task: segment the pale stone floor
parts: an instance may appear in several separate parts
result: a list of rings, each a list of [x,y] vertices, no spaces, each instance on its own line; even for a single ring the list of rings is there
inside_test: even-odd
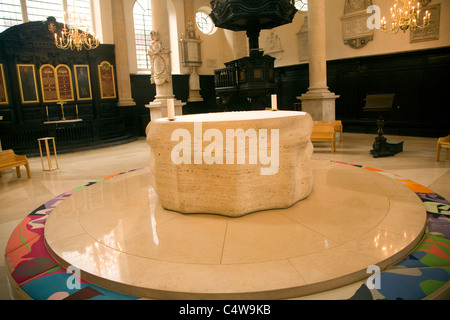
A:
[[[27,179],[26,171],[22,167],[22,178],[17,179],[15,170],[3,171],[0,180],[0,249],[1,253],[0,262],[0,299],[5,300],[10,299],[5,276],[4,253],[7,242],[13,230],[25,216],[42,204],[60,194],[91,181],[117,173],[148,166],[149,156],[149,148],[144,138],[128,144],[89,151],[58,155],[59,170],[51,172],[43,172],[40,157],[29,159],[31,168],[32,179]],[[404,141],[404,148],[402,152],[392,157],[380,158],[373,158],[369,153],[374,140],[375,134],[364,134],[344,133],[344,143],[337,142],[335,154],[330,153],[329,143],[315,143],[314,159],[339,161],[367,166],[386,171],[414,181],[431,189],[445,198],[450,200],[450,160],[445,160],[445,151],[442,151],[440,163],[435,161],[437,138],[400,137],[386,135],[389,140]]]

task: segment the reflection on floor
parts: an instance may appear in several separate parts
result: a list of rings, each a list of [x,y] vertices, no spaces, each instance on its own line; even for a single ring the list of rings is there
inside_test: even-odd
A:
[[[32,179],[28,180],[24,174],[21,179],[17,179],[14,172],[3,172],[0,188],[0,201],[2,205],[0,214],[1,248],[3,253],[8,240],[13,230],[26,215],[44,203],[62,193],[85,184],[90,181],[116,173],[127,171],[134,168],[140,168],[148,165],[148,148],[144,139],[129,144],[98,150],[62,155],[58,156],[60,170],[52,172],[42,172],[39,158],[30,159]],[[330,154],[328,144],[315,143],[314,159],[332,160],[358,164],[376,168],[407,178],[427,187],[446,198],[450,200],[450,161],[435,162],[435,151],[437,139],[406,137],[392,137],[393,140],[405,140],[403,152],[393,157],[375,159],[370,156],[369,151],[373,142],[373,135],[353,134],[344,134],[344,141],[342,145],[338,143],[336,153]],[[0,291],[0,298],[8,299],[7,288],[2,276]],[[4,273],[4,258],[2,254],[2,262],[0,266]]]

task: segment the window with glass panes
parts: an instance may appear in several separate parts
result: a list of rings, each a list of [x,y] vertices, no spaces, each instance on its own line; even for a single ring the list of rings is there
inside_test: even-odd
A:
[[[26,7],[29,21],[45,21],[48,16],[52,16],[56,18],[57,21],[62,22],[64,21],[64,11],[63,4],[61,0],[26,0]]]
[[[133,11],[134,20],[135,40],[136,44],[137,64],[138,70],[150,70],[150,60],[147,54],[148,48],[150,44],[151,38],[150,32],[152,31],[151,1],[152,0],[137,0],[134,6]]]
[[[297,10],[302,11],[308,11],[308,0],[295,0],[294,4],[297,9]]]
[[[214,33],[215,29],[214,23],[208,13],[202,10],[199,10],[196,14],[196,22],[197,26],[201,32],[207,35],[210,35]]]
[[[67,0],[67,12],[70,13],[74,13],[85,21],[87,25],[83,27],[87,27],[91,30],[93,30],[93,28],[91,18],[91,11],[90,0]]]
[[[91,0],[28,0],[24,1],[18,0],[0,0],[0,32],[2,32],[8,28],[15,25],[31,21],[45,21],[50,16],[55,17],[57,21],[64,22],[64,12],[71,14],[75,13],[83,17],[90,29],[92,30],[91,5]]]
[[[20,0],[0,0],[0,32],[2,32],[8,28],[13,26],[19,24],[23,23],[22,12],[21,7]]]

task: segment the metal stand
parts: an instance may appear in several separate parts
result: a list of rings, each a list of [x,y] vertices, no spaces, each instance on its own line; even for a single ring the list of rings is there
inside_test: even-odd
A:
[[[367,95],[366,100],[366,105],[364,108],[364,112],[378,112],[378,118],[377,122],[378,130],[378,134],[373,145],[373,148],[370,152],[373,156],[375,158],[381,157],[394,156],[394,153],[391,152],[383,131],[384,126],[385,122],[382,116],[382,112],[387,112],[393,109],[394,101],[395,94],[375,94],[373,95]]]
[[[373,149],[369,152],[373,155],[374,158],[391,156],[395,155],[391,152],[390,153],[389,147],[387,143],[387,139],[384,136],[383,128],[384,126],[384,121],[380,116],[378,120],[377,121],[378,131],[378,135],[375,139],[375,141],[373,145]]]

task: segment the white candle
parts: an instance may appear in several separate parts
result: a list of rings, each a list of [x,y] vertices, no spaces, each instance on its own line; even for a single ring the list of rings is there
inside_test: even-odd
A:
[[[175,99],[167,99],[167,108],[168,120],[175,120],[174,100]]]
[[[273,94],[271,95],[272,111],[276,111],[277,109],[277,95],[275,94]]]

